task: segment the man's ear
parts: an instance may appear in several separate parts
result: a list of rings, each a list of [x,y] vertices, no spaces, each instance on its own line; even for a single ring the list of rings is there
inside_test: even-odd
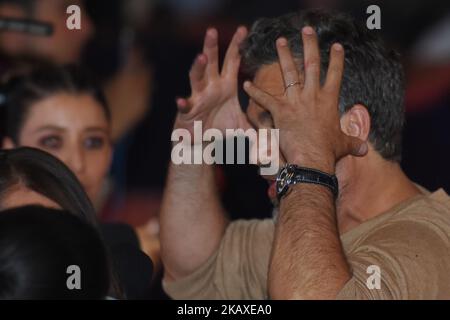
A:
[[[13,141],[10,137],[4,137],[2,143],[2,149],[12,149],[16,147],[15,143]]]
[[[371,124],[371,119],[367,108],[360,104],[356,104],[349,109],[345,114],[341,116],[340,125],[341,123],[341,130],[346,134],[350,136],[358,138],[363,141],[367,141],[369,137],[370,130]]]

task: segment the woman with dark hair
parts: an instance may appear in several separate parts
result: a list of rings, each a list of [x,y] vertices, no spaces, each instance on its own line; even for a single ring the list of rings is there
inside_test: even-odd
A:
[[[124,225],[106,224],[97,224],[96,220],[95,211],[85,191],[75,176],[65,164],[51,155],[38,149],[22,147],[17,149],[5,150],[0,150],[0,210],[4,210],[29,205],[39,205],[57,209],[62,209],[80,218],[96,228],[100,231],[110,254],[113,265],[112,272],[111,294],[115,297],[121,298],[125,296],[129,298],[141,298],[148,293],[152,272],[152,262],[139,248],[138,240],[132,229]],[[126,292],[122,294],[122,287]]]
[[[105,199],[106,179],[110,166],[112,153],[111,122],[110,112],[104,96],[90,74],[76,66],[58,66],[44,64],[9,76],[0,88],[4,100],[0,104],[4,112],[4,129],[3,148],[8,149],[25,146],[41,149],[55,156],[67,165],[81,183],[87,195],[96,208],[101,208]],[[101,225],[103,233],[109,245],[118,248],[125,242],[137,249],[141,248],[139,240],[134,230],[126,225]],[[129,277],[122,282],[127,283],[129,296],[138,298],[148,296],[147,288],[142,288],[146,285],[148,274],[145,279],[137,277],[136,273],[129,267],[133,264],[124,262],[132,257],[120,248],[121,262],[122,278]]]
[[[54,299],[103,299],[107,297],[109,286],[109,265],[106,251],[98,232],[86,222],[65,211],[35,206],[27,206],[8,210],[0,213],[0,299],[24,299],[31,300]]]
[[[3,147],[8,149],[23,146],[38,148],[48,152],[63,161],[72,171],[81,183],[92,202],[96,204],[100,201],[102,189],[111,163],[112,145],[110,134],[111,129],[109,108],[101,91],[92,80],[92,77],[77,67],[73,66],[60,67],[51,65],[43,65],[9,77],[3,84],[0,91],[2,95],[1,103],[4,113],[3,128],[4,132]]]
[[[0,150],[0,209],[35,204],[45,205],[48,207],[61,208],[77,216],[93,225],[97,225],[95,211],[86,193],[73,173],[67,168],[63,162],[45,152],[38,149],[24,147],[20,148],[7,150]]]
[[[0,211],[30,205],[38,205],[56,209],[61,209],[74,215],[98,229],[98,225],[96,220],[95,211],[87,195],[75,176],[64,163],[47,153],[38,149],[24,147],[10,150],[0,150]],[[123,294],[116,268],[111,268],[112,273],[111,294],[118,298],[122,298]],[[114,254],[114,245],[110,245],[108,236],[105,240],[111,255],[112,263],[117,263],[117,258]]]

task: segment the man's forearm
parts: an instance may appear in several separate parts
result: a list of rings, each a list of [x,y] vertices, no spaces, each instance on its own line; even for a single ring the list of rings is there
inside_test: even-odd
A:
[[[228,222],[221,204],[214,175],[214,167],[206,164],[198,165],[171,165],[161,211],[161,252],[166,272],[166,279],[171,280],[185,276],[196,270],[200,266],[217,250]]]
[[[326,187],[310,184],[299,184],[294,186],[281,202],[280,211],[280,217],[276,227],[276,231],[269,272],[269,294],[272,299],[333,299],[351,277],[349,267],[345,258],[338,233],[333,195]]]

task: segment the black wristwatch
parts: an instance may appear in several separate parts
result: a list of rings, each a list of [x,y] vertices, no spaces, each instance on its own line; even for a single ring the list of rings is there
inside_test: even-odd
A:
[[[329,188],[332,192],[335,198],[337,197],[338,193],[338,183],[337,179],[335,175],[331,175],[321,171],[315,169],[300,167],[296,165],[288,164],[280,170],[277,177],[276,184],[277,196],[279,201],[285,195],[286,195],[290,187],[298,183],[306,183],[317,184],[325,186]]]

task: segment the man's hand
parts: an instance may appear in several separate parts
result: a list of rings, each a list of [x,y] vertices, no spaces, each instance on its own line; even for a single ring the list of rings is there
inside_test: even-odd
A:
[[[161,213],[161,254],[165,269],[165,281],[180,279],[192,273],[205,263],[217,250],[227,227],[228,221],[216,185],[213,166],[205,164],[199,165],[171,165],[165,190]],[[247,30],[241,26],[235,33],[227,51],[222,70],[219,74],[218,43],[218,32],[214,29],[209,29],[206,34],[203,51],[196,59],[189,74],[192,92],[190,97],[177,99],[177,104],[179,110],[175,124],[175,129],[182,128],[193,131],[194,121],[202,121],[203,129],[215,128],[221,130],[241,128],[246,129],[249,125],[238,101],[238,75],[240,62],[239,45],[246,38]]]
[[[339,44],[334,44],[330,51],[330,61],[326,79],[322,88],[320,82],[320,55],[317,37],[312,27],[305,27],[302,32],[304,51],[304,82],[300,78],[299,73],[286,39],[279,38],[276,44],[286,90],[284,96],[280,98],[274,97],[258,88],[248,81],[244,84],[244,88],[251,98],[271,114],[276,128],[280,129],[280,144],[281,152],[286,159],[288,163],[314,168],[334,174],[335,162],[346,155],[362,156],[367,153],[367,144],[359,139],[347,135],[341,130],[338,106],[340,87],[344,66],[344,48]]]
[[[245,27],[239,27],[233,37],[226,54],[221,72],[219,74],[218,39],[218,33],[216,29],[211,28],[206,33],[204,44],[203,53],[197,56],[195,60],[189,75],[192,92],[189,98],[181,98],[177,99],[177,105],[179,111],[175,125],[175,128],[185,128],[192,131],[194,121],[203,121],[203,129],[215,128],[225,132],[225,129],[246,128],[249,126],[245,115],[240,106],[237,93],[238,91],[238,76],[240,61],[239,46],[247,35],[247,31]]]

